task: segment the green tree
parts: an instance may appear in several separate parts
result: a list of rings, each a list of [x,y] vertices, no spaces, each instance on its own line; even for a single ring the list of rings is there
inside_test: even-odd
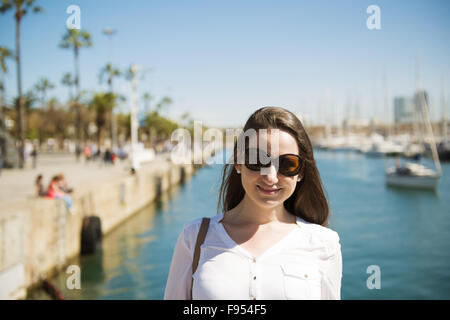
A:
[[[18,115],[19,150],[19,167],[23,169],[24,163],[24,150],[26,129],[25,126],[25,111],[22,94],[21,62],[20,39],[20,28],[22,19],[30,10],[35,13],[44,11],[41,7],[35,5],[35,0],[2,0],[0,4],[0,13],[5,13],[13,9],[16,28],[15,27],[16,33],[15,37],[16,45],[15,55],[16,53],[17,78],[18,102],[16,107]]]
[[[122,75],[119,69],[115,68],[111,63],[107,63],[100,71],[99,78],[99,82],[102,83],[104,82],[104,78],[106,75],[107,83],[109,88],[109,92],[114,95],[113,86],[113,82],[114,78]],[[110,123],[112,144],[114,148],[117,144],[117,121],[114,112],[114,108],[110,110]]]
[[[13,56],[13,52],[7,48],[3,46],[0,46],[0,66],[3,74],[7,73],[6,59],[14,57]]]
[[[76,114],[76,143],[78,148],[80,147],[81,133],[81,125],[82,127],[81,118],[81,107],[79,103],[80,95],[79,67],[79,52],[81,48],[86,47],[91,47],[92,43],[90,34],[86,31],[83,31],[75,29],[68,29],[67,33],[63,37],[61,43],[59,44],[60,48],[67,49],[73,49],[74,55],[75,77],[74,81],[76,90],[75,98]]]
[[[35,84],[34,88],[37,93],[41,96],[40,99],[43,107],[45,107],[47,91],[52,89],[56,86],[54,84],[50,82],[47,78],[43,77],[38,80],[39,81]]]
[[[6,60],[12,58],[13,56],[13,52],[5,47],[4,46],[0,46],[0,66],[1,70],[0,83],[0,120],[3,121],[3,114],[2,107],[6,105],[5,93],[4,76],[7,72]]]
[[[150,111],[150,103],[152,99],[153,101],[153,96],[152,96],[147,92],[145,92],[142,96],[141,100],[142,99],[144,103],[144,110],[145,114],[148,114]]]
[[[70,72],[68,72],[64,74],[61,80],[61,84],[69,88],[69,99],[71,100],[73,99],[72,88],[75,84],[75,81]]]
[[[173,100],[169,97],[166,96],[162,98],[160,102],[156,105],[155,110],[158,114],[159,114],[166,109],[167,109],[167,107],[171,105],[173,101],[171,101]]]
[[[116,104],[117,96],[109,92],[108,93],[98,92],[100,93],[95,93],[91,100],[88,107],[96,113],[95,120],[97,128],[97,143],[100,148],[103,129],[106,123],[107,116]]]
[[[151,129],[156,134],[158,139],[165,139],[169,138],[172,132],[179,127],[177,123],[160,115],[155,111],[154,111],[147,114],[145,122],[146,127]]]
[[[100,71],[99,76],[99,81],[100,83],[104,83],[105,75],[106,77],[106,81],[108,85],[110,94],[111,93],[113,93],[113,81],[115,77],[117,77],[121,76],[121,74],[120,70],[114,67],[111,63],[107,63]]]

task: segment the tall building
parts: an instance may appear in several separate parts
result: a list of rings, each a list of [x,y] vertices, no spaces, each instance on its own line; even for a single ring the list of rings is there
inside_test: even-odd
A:
[[[413,99],[406,97],[395,97],[394,100],[394,121],[396,124],[405,123],[412,123],[414,120],[414,109],[415,103],[413,103]]]

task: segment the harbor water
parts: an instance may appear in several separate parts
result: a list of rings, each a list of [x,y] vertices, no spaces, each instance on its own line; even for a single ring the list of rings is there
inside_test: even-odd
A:
[[[358,153],[322,151],[317,150],[314,155],[329,199],[331,210],[330,227],[339,233],[341,241],[343,260],[342,299],[450,299],[450,163],[442,163],[443,176],[436,192],[393,188],[385,185],[384,169],[394,164],[394,158],[370,158]],[[81,289],[68,290],[66,283],[69,276],[64,270],[51,280],[63,293],[66,299],[162,299],[174,247],[183,224],[197,218],[216,214],[218,192],[220,184],[222,165],[215,164],[202,168],[189,180],[182,185],[171,189],[162,199],[150,205],[134,215],[103,238],[102,251],[93,255],[76,258],[71,264],[79,265],[81,272]],[[380,269],[379,288],[369,289],[368,283],[374,266]],[[38,288],[29,294],[30,299],[48,299],[47,295]],[[425,159],[421,162],[432,168],[432,160]]]

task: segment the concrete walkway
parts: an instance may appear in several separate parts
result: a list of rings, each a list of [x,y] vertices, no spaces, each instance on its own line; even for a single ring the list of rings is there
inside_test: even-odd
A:
[[[43,154],[38,157],[37,167],[34,169],[30,168],[20,169],[3,169],[0,176],[0,214],[6,210],[23,204],[31,200],[36,198],[34,183],[38,173],[43,175],[44,188],[47,188],[49,182],[52,177],[59,173],[63,173],[66,177],[69,186],[73,188],[75,193],[83,188],[93,184],[95,182],[110,180],[130,175],[129,168],[129,160],[117,161],[115,165],[105,165],[102,161],[90,162],[86,162],[82,158],[78,163],[73,154]],[[150,170],[154,167],[158,167],[162,163],[167,161],[168,154],[157,155],[153,161],[142,166],[142,170]]]

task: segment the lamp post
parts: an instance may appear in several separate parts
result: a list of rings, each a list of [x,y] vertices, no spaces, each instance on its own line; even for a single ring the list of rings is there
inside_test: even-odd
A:
[[[115,111],[116,110],[112,109],[111,114],[111,138],[112,150],[114,150],[117,146],[117,121],[115,115]],[[117,32],[118,31],[111,28],[104,28],[103,32],[109,39],[109,61],[112,67],[113,44],[112,37],[112,36],[116,34]],[[113,90],[112,85],[112,80],[111,83],[111,94],[113,93],[112,90]]]
[[[137,157],[138,130],[137,107],[137,77],[136,77],[138,69],[137,65],[133,64],[130,68],[129,73],[131,80],[131,100],[130,98],[131,106],[131,120],[130,118],[131,128],[131,170],[135,170],[139,169],[139,163]]]

